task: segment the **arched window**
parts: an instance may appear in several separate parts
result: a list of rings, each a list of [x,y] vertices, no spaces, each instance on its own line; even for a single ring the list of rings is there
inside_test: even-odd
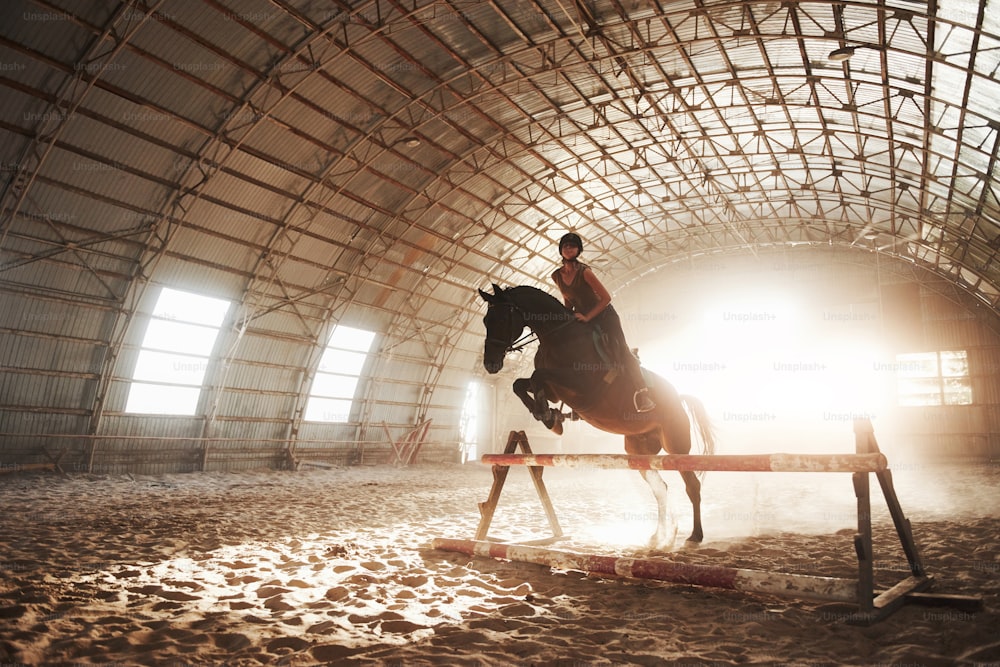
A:
[[[375,336],[374,332],[345,326],[337,325],[332,333],[317,370],[306,406],[304,418],[310,421],[333,422],[345,423],[349,420],[357,386],[372,343]]]
[[[134,370],[126,404],[126,412],[183,415],[194,415],[210,357],[230,303],[223,300],[163,287],[151,315]]]

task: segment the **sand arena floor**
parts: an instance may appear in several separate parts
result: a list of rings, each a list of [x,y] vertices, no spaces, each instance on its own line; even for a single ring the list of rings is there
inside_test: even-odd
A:
[[[896,472],[896,488],[938,592],[984,596],[984,612],[910,606],[872,628],[844,624],[851,607],[657,583],[612,580],[525,564],[480,560],[428,548],[434,536],[472,538],[492,477],[487,467],[472,464],[464,466],[365,467],[297,472],[209,473],[155,476],[7,475],[0,479],[0,544],[0,665],[298,665],[331,664],[462,665],[952,665],[1000,665],[1000,468],[991,465],[917,466]],[[849,577],[857,572],[851,540],[856,518],[849,474],[709,474],[704,488],[705,543],[691,549],[680,542],[690,529],[690,511],[677,473],[666,473],[680,530],[677,547],[668,557],[689,562]],[[635,472],[546,470],[545,478],[568,540],[557,547],[610,554],[648,554],[643,543],[654,528],[655,508],[648,489]],[[546,534],[547,526],[526,470],[512,469],[495,521],[495,536],[522,539]],[[890,584],[901,578],[906,566],[876,485],[872,485],[878,580]]]

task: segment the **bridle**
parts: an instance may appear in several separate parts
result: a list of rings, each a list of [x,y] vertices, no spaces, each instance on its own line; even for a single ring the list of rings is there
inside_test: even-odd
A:
[[[528,345],[542,338],[532,330],[529,329],[529,332],[512,341],[508,341],[493,337],[488,336],[485,342],[503,347],[505,355],[510,352],[514,352],[519,351]],[[527,320],[526,313],[516,305],[509,302],[505,302],[498,304],[490,304],[490,309],[499,305],[508,307],[508,330],[513,330],[513,317],[516,310],[521,316],[523,321]],[[548,335],[575,321],[572,317],[558,325],[550,331],[545,333]]]
[[[522,340],[534,334],[529,329],[529,333],[522,336],[516,340],[512,341],[491,336],[487,336],[485,342],[502,348],[504,355],[510,352],[519,350],[532,341],[528,340],[518,345]],[[489,309],[501,306],[507,307],[507,331],[513,331],[513,324],[514,312],[518,311],[524,320],[523,313],[515,304],[508,302],[503,302],[498,304],[490,304]]]

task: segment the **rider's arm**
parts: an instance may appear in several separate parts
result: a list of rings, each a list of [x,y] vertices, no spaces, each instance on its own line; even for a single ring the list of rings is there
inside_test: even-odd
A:
[[[601,313],[611,302],[611,295],[596,276],[591,270],[584,270],[583,276],[586,283],[591,287],[598,299],[597,305],[587,313],[583,313],[583,321],[587,322]]]

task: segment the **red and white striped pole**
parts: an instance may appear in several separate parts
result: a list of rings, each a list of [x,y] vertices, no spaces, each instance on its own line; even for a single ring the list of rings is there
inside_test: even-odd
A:
[[[596,574],[656,580],[680,584],[702,586],[781,596],[830,601],[858,602],[858,584],[856,580],[671,562],[663,559],[651,559],[584,554],[531,546],[459,539],[438,538],[433,541],[433,548],[473,556],[486,557],[538,564],[560,569],[577,570]]]
[[[658,455],[648,456],[621,454],[491,454],[481,456],[481,463],[504,466],[514,465],[610,469],[701,471],[783,472],[874,472],[887,470],[886,456],[881,453],[855,454],[791,454],[775,453],[769,454],[726,455]]]

